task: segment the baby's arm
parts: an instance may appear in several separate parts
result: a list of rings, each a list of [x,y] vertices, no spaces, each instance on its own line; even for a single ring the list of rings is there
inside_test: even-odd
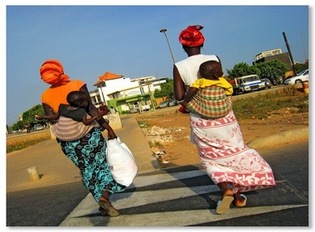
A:
[[[35,118],[39,120],[44,119],[51,120],[49,121],[56,120],[59,118],[59,112],[55,113],[53,112],[49,115],[35,115]]]
[[[89,114],[85,114],[82,119],[82,123],[86,124],[84,125],[89,125],[95,121],[96,119],[97,121],[103,118],[103,116],[107,113],[103,111],[99,111],[98,110],[97,115],[94,116],[89,118],[87,117],[88,115]]]
[[[91,124],[96,120],[98,119],[98,116],[97,115],[89,118],[87,118],[87,114],[83,116],[82,119],[82,123],[86,125],[90,125]]]

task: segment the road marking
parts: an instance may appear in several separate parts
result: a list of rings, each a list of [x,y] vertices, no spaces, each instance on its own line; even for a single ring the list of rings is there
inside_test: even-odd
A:
[[[174,173],[166,173],[149,176],[139,176],[134,180],[134,185],[125,192],[112,195],[111,200],[113,204],[122,214],[118,217],[105,217],[100,215],[98,211],[98,206],[90,193],[82,201],[65,219],[59,226],[117,226],[121,227],[130,226],[184,226],[195,225],[246,216],[279,211],[286,209],[302,207],[307,207],[307,204],[284,205],[264,206],[238,208],[232,207],[227,214],[219,215],[215,214],[215,202],[220,199],[220,194],[213,194],[220,191],[216,185],[207,185],[164,188],[164,185],[174,182],[205,175],[204,171],[196,170],[198,171],[189,171]],[[200,199],[205,202],[204,206],[192,208],[194,201],[189,201],[192,199],[196,200],[200,203]],[[212,206],[210,207],[208,202],[201,196],[208,196]],[[161,189],[150,190],[150,186],[157,186]],[[188,202],[179,206],[176,201],[181,202]],[[138,189],[145,186],[147,190],[140,190]]]
[[[201,170],[195,170],[191,171],[182,172],[172,173],[166,173],[154,175],[144,176],[137,176],[135,179],[131,188],[134,186],[139,187],[148,186],[148,184],[152,184],[163,183],[176,180],[180,180],[195,177],[200,176],[207,175],[205,171]]]

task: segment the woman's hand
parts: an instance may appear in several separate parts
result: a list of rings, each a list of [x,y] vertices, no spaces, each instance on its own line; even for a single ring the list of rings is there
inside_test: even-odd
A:
[[[117,138],[117,137],[114,132],[115,131],[108,131],[108,140],[111,140]]]

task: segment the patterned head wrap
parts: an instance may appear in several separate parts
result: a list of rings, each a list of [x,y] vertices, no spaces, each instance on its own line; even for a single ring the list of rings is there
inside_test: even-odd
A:
[[[179,41],[182,45],[190,47],[196,47],[200,46],[204,43],[205,39],[203,35],[200,31],[202,28],[203,30],[203,26],[197,25],[192,25],[194,26],[189,26],[184,30],[180,33],[179,37]]]
[[[46,61],[41,65],[40,70],[41,79],[45,82],[54,86],[55,85],[62,85],[70,81],[70,77],[65,74],[64,75],[63,66],[58,60],[51,59]]]

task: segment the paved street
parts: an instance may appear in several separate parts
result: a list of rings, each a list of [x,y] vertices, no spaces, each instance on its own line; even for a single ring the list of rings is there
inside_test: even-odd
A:
[[[147,226],[151,227],[162,226],[275,226],[309,226],[309,191],[308,187],[309,177],[309,155],[307,135],[304,130],[302,134],[293,133],[305,137],[304,143],[275,147],[265,151],[258,150],[271,166],[274,171],[277,183],[277,187],[246,194],[248,198],[248,205],[243,208],[232,208],[227,215],[215,215],[216,204],[220,197],[219,189],[213,184],[204,171],[199,168],[199,164],[175,168],[161,169],[157,167],[157,161],[152,157],[150,149],[144,138],[143,134],[133,118],[124,118],[124,128],[116,132],[133,152],[138,163],[140,172],[133,185],[128,188],[125,192],[113,195],[111,199],[113,203],[121,213],[120,217],[113,218],[101,216],[97,205],[80,181],[80,177],[77,169],[60,151],[58,144],[54,141],[45,141],[35,145],[30,148],[15,152],[7,156],[7,226],[83,226],[88,227],[101,226],[134,227]],[[35,165],[40,169],[41,179],[36,182],[30,182],[27,177],[26,168]],[[272,137],[272,140],[284,139],[282,136],[278,138]],[[290,132],[285,138],[290,137]]]
[[[308,163],[308,149],[307,144],[266,152],[266,158],[274,170],[278,186],[274,188],[247,193],[248,201],[247,207],[241,208],[232,207],[229,213],[224,215],[215,214],[216,203],[220,198],[219,189],[210,180],[204,171],[192,166],[169,169],[159,172],[154,172],[138,176],[135,180],[134,185],[128,188],[126,192],[113,195],[112,199],[113,203],[122,213],[119,217],[113,218],[101,216],[97,210],[97,206],[90,193],[59,226],[117,226],[121,227],[128,226],[136,227],[143,226],[164,226],[168,227],[175,226],[287,226],[308,226],[308,173],[307,169]],[[295,151],[299,151],[300,163],[293,163],[297,156]],[[286,160],[282,159],[286,155]],[[298,182],[298,188],[295,187]]]

